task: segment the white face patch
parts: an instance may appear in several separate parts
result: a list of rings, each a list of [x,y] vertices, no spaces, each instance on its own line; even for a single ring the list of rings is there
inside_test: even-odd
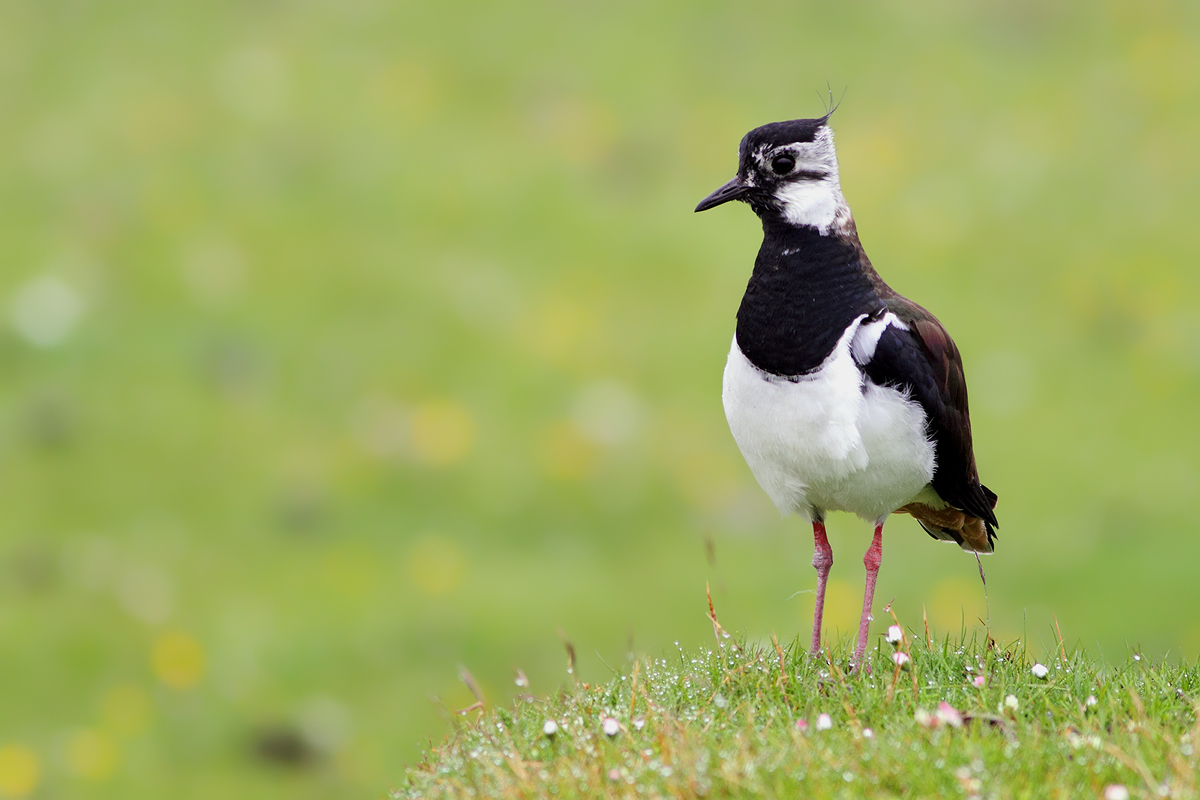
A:
[[[817,228],[822,235],[827,235],[832,227],[850,218],[850,212],[840,189],[838,166],[832,131],[828,126],[822,126],[811,143],[795,143],[776,148],[760,150],[753,155],[763,172],[771,173],[770,162],[779,155],[791,155],[795,160],[795,166],[790,174],[797,176],[793,178],[784,177],[775,189],[774,196],[785,219],[792,224]],[[805,173],[825,176],[820,178],[802,177]]]
[[[774,194],[784,218],[793,225],[814,227],[823,235],[827,235],[841,213],[847,207],[836,178],[816,181],[802,179],[781,184]]]
[[[793,173],[801,171],[823,173],[836,180],[838,176],[838,165],[832,130],[827,126],[821,126],[812,142],[796,142],[772,148],[764,145],[756,150],[753,156],[760,170],[771,174],[770,161],[780,155],[791,155],[796,163]]]

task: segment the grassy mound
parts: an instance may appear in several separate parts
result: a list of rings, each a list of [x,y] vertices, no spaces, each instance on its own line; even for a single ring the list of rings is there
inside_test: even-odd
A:
[[[552,697],[485,711],[461,726],[415,768],[392,798],[493,797],[932,797],[1196,797],[1197,750],[1200,746],[1200,667],[1153,664],[1134,654],[1123,666],[1109,666],[1083,652],[1062,650],[1039,667],[1018,642],[1003,647],[986,638],[934,641],[925,635],[874,649],[869,674],[848,674],[846,646],[813,659],[800,643],[756,645],[721,639],[718,647],[664,659],[640,658],[605,685],[574,684]],[[902,668],[896,665],[897,652],[909,658]]]

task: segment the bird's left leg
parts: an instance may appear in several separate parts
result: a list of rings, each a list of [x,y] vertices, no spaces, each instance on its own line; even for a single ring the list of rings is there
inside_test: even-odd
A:
[[[877,576],[882,559],[882,538],[883,520],[876,524],[872,543],[863,558],[866,571],[866,579],[862,614],[859,628],[857,644],[851,664],[852,669],[857,669],[862,663],[867,643],[869,624],[873,618],[871,612]]]

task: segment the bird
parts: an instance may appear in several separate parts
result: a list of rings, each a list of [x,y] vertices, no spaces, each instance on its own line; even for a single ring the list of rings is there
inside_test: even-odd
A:
[[[723,374],[722,403],[734,439],[757,482],[784,515],[796,514],[812,524],[817,580],[810,654],[819,655],[826,582],[834,559],[824,524],[828,511],[850,512],[874,524],[873,538],[863,560],[866,571],[863,606],[851,668],[863,665],[886,520],[893,513],[909,514],[936,540],[953,542],[975,556],[994,552],[997,495],[981,483],[973,451],[966,382],[961,355],[949,333],[933,314],[891,288],[875,270],[864,249],[840,185],[839,165],[830,123],[833,108],[822,117],[770,123],[750,130],[740,142],[737,175],[695,206],[698,213],[735,200],[747,203],[762,222],[763,239],[737,313],[735,332]]]

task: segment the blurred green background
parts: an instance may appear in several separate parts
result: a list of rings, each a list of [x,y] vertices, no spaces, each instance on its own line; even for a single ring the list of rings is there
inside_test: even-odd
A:
[[[812,605],[811,533],[796,519],[781,520],[748,472],[726,429],[718,394],[735,311],[760,238],[756,218],[741,206],[693,216],[694,203],[733,175],[741,134],[766,121],[821,114],[826,81],[846,99],[834,118],[845,190],[874,263],[892,285],[938,313],[966,358],[981,475],[1000,494],[998,553],[987,561],[992,630],[1048,648],[1055,614],[1066,638],[1123,659],[1127,648],[1194,659],[1200,651],[1200,535],[1194,507],[1200,480],[1200,224],[1200,5],[1186,2],[643,3],[637,2],[91,2],[12,0],[0,6],[0,797],[380,797],[472,698],[457,676],[465,664],[494,704],[515,694],[514,667],[540,695],[566,681],[563,636],[577,647],[583,680],[603,680],[631,648],[656,654],[709,640],[704,585],[709,580],[724,627],[756,637],[807,635]],[[985,609],[974,560],[897,517],[888,528],[878,598],[916,628],[924,606],[937,631],[977,627]],[[835,556],[827,618],[834,632],[855,626],[868,524],[836,515],[830,527]]]

